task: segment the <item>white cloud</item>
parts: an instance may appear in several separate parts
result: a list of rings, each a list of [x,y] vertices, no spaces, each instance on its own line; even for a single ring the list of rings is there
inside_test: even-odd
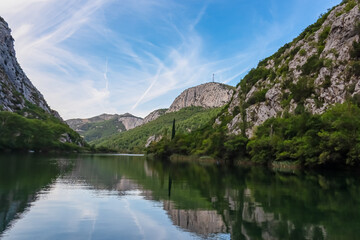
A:
[[[269,23],[267,31],[256,38],[246,52],[223,58],[204,53],[204,37],[197,31],[197,27],[201,22],[207,11],[209,5],[200,6],[197,13],[176,20],[174,16],[187,10],[178,2],[167,0],[118,0],[13,0],[0,2],[0,15],[3,16],[13,30],[18,60],[33,83],[44,95],[50,106],[59,112],[63,118],[89,117],[106,112],[124,113],[130,111],[134,114],[144,116],[158,106],[168,107],[176,96],[186,88],[210,81],[214,72],[216,81],[227,83],[239,77],[251,67],[256,59],[266,51],[270,43],[276,41],[283,33],[279,25]],[[166,41],[153,41],[157,37],[164,37]],[[147,31],[160,31],[149,35]],[[139,26],[144,27],[137,30]]]

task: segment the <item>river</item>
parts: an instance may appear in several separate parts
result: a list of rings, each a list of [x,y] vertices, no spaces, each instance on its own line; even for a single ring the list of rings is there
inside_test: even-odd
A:
[[[119,155],[73,155],[1,154],[0,159],[0,239],[241,239],[357,239],[360,235],[360,177],[354,172],[306,172],[290,173],[276,172],[260,167],[228,167],[214,164],[198,163],[165,163],[147,159],[143,156]]]

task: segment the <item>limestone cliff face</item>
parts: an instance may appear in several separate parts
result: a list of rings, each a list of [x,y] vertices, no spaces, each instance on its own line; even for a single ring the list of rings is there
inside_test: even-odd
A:
[[[227,115],[231,115],[232,119],[227,125],[230,134],[239,134],[245,129],[247,137],[253,136],[255,127],[272,117],[281,116],[285,113],[293,113],[305,110],[315,114],[323,113],[328,107],[360,96],[360,67],[358,46],[360,29],[360,18],[359,3],[351,0],[338,5],[320,18],[318,22],[308,27],[301,35],[285,46],[272,56],[260,62],[257,68],[252,70],[239,84],[229,107]],[[215,123],[221,124],[220,117]]]
[[[0,17],[0,107],[4,110],[13,112],[25,108],[25,102],[27,101],[38,106],[47,112],[60,119],[60,117],[57,112],[53,111],[48,105],[40,92],[38,91],[25,74],[16,59],[14,47],[14,40],[11,35],[11,31],[4,19]]]
[[[186,107],[197,106],[207,108],[212,108],[224,106],[226,104],[230,101],[234,91],[230,86],[224,84],[218,83],[206,83],[187,89],[180,94],[174,101],[167,112],[174,112]]]
[[[153,111],[144,118],[143,123],[144,124],[145,124],[152,121],[165,114],[168,109],[158,109]]]
[[[123,122],[121,123],[125,126],[126,130],[129,130],[134,128],[143,124],[143,119],[139,117],[134,116],[128,113],[125,114],[121,115],[120,114],[117,118],[119,122]]]

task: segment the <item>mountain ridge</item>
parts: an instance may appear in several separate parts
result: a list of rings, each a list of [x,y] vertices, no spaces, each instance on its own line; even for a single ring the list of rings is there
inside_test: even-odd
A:
[[[0,123],[0,151],[18,150],[23,151],[29,150],[40,151],[52,151],[56,150],[63,151],[76,151],[82,149],[86,144],[79,135],[67,126],[58,113],[54,110],[50,108],[43,96],[26,75],[17,60],[14,48],[14,40],[11,34],[11,30],[4,19],[0,16]]]
[[[237,135],[243,132],[249,137],[253,136],[255,128],[271,117],[282,116],[287,113],[293,113],[304,110],[314,114],[322,114],[328,107],[338,103],[343,103],[347,98],[359,95],[360,91],[358,59],[352,57],[353,45],[359,41],[360,27],[359,23],[360,19],[359,6],[356,1],[350,0],[336,6],[321,16],[317,22],[307,28],[289,44],[285,44],[277,53],[261,61],[256,68],[252,69],[237,86],[234,96],[225,115],[233,118],[227,125],[228,133]]]
[[[167,159],[171,154],[200,155],[212,156],[233,163],[250,162],[271,166],[278,169],[321,168],[350,168],[360,166],[360,18],[360,2],[356,0],[345,0],[319,17],[318,21],[308,27],[290,43],[286,44],[271,56],[259,62],[258,66],[250,70],[238,84],[234,95],[230,103],[222,109],[221,113],[198,131],[179,135],[170,141],[165,139],[150,145],[146,152],[152,153],[158,158]]]
[[[61,120],[62,120],[58,113],[50,108],[42,95],[31,82],[22,69],[17,60],[14,48],[14,40],[11,34],[11,30],[5,20],[0,16],[0,77],[1,81],[0,88],[0,104],[4,110],[14,112],[25,109],[26,107],[26,101],[37,106],[38,106],[46,112]]]
[[[214,82],[210,82],[202,84],[189,88],[185,89],[179,96],[177,96],[167,111],[168,112],[174,112],[186,107],[196,107],[211,108],[222,107],[230,101],[234,91],[233,87],[225,84]]]

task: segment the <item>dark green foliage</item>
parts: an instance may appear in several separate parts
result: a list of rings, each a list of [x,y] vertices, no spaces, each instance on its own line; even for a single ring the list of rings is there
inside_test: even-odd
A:
[[[176,131],[175,126],[175,119],[174,117],[172,127],[172,131],[171,140],[173,140],[175,136]]]
[[[216,129],[209,126],[207,126],[188,134],[178,134],[171,142],[164,139],[157,143],[152,144],[147,150],[148,153],[153,153],[157,157],[164,159],[168,158],[171,154],[194,155],[210,155],[216,158],[226,160],[232,162],[237,158],[246,156],[246,146],[248,139],[242,136],[226,136],[224,133],[224,129],[220,127]]]
[[[321,87],[326,89],[327,88],[331,86],[331,76],[327,75],[326,77],[325,75],[325,79],[321,86]]]
[[[329,34],[331,29],[331,26],[325,26],[323,30],[319,35],[319,39],[318,40],[320,45],[324,45],[325,42],[328,37]]]
[[[235,106],[232,114],[234,116],[238,115],[240,112],[240,107],[239,106]]]
[[[258,68],[250,70],[250,71],[243,79],[243,80],[239,83],[241,87],[243,92],[245,93],[249,92],[252,86],[253,86],[260,80],[266,79],[271,73],[271,70],[267,69],[264,67],[258,67]]]
[[[299,51],[301,48],[299,45],[298,47],[297,47],[290,51],[290,55],[289,56],[291,60],[292,60]]]
[[[291,93],[294,100],[299,103],[299,102],[303,102],[305,99],[310,97],[314,92],[314,79],[307,77],[301,77],[296,84],[291,84],[289,88],[290,88]]]
[[[348,12],[352,10],[357,4],[357,0],[349,0],[345,2],[347,2],[347,3],[344,9],[345,12]]]
[[[300,56],[305,56],[306,54],[306,50],[305,49],[301,49],[299,52]]]
[[[324,65],[324,63],[323,59],[321,59],[320,60],[319,55],[314,55],[309,58],[308,59],[306,63],[301,67],[302,73],[302,75],[310,75],[310,74],[318,72]]]
[[[336,13],[337,18],[338,17],[345,13],[347,13],[353,9],[359,1],[357,0],[343,0],[341,4],[342,6],[342,4],[346,4],[346,5],[343,9],[342,11]]]
[[[353,47],[351,51],[350,50],[350,54],[351,58],[355,59],[359,59],[360,57],[360,42],[354,41],[352,45]]]
[[[2,111],[0,114],[0,150],[30,150],[41,151],[64,150],[80,150],[76,143],[82,142],[80,136],[66,125],[49,115],[47,119],[30,119],[23,117],[18,114],[9,112]],[[74,144],[68,143],[62,143],[60,139],[64,133],[70,137]],[[34,106],[34,112],[36,109]]]
[[[196,130],[205,125],[213,118],[218,115],[221,110],[220,108],[212,109],[204,109],[200,107],[191,107],[185,108],[177,112],[168,113],[153,121],[125,132],[120,133],[98,140],[92,142],[98,147],[103,146],[123,152],[144,152],[146,142],[149,137],[154,135],[158,136],[161,135],[165,137],[163,138],[167,140],[171,137],[166,134],[171,132],[174,117],[176,120],[176,135]]]
[[[356,34],[360,34],[360,21],[358,21],[355,25],[355,29],[354,29]]]
[[[276,72],[278,76],[285,75],[287,74],[289,69],[288,62],[284,62],[286,63],[284,64],[280,67],[278,68]]]
[[[360,61],[355,61],[351,63],[351,71],[355,76],[359,77],[360,75]]]
[[[325,47],[325,43],[327,38],[328,38],[328,34],[329,35],[331,30],[331,26],[326,26],[320,34],[319,36],[317,50],[318,48],[318,54],[320,55],[323,51]]]
[[[247,103],[248,105],[252,105],[256,103],[263,102],[266,100],[265,96],[268,90],[267,88],[257,91],[255,91],[252,96],[248,99]]]
[[[300,109],[298,115],[286,115],[282,118],[271,118],[266,121],[256,129],[255,135],[250,141],[241,135],[237,136],[229,136],[225,135],[224,127],[214,128],[210,126],[206,126],[189,134],[179,134],[171,142],[164,139],[157,143],[152,145],[147,151],[165,157],[175,153],[182,154],[209,155],[218,158],[230,161],[240,157],[243,158],[249,155],[252,161],[259,163],[268,164],[274,161],[283,162],[281,161],[295,162],[306,167],[314,167],[322,165],[331,166],[360,166],[360,108],[352,103],[346,103],[337,105],[327,111],[322,115],[313,115]]]
[[[285,118],[273,118],[268,120],[263,124],[257,128],[255,137],[248,143],[247,148],[252,160],[256,162],[267,163],[274,161],[295,161],[305,166],[326,165],[360,165],[360,108],[350,103],[344,104],[335,106],[322,115],[312,115],[306,112],[300,115],[292,116]]]
[[[122,132],[127,130],[121,121],[120,123],[116,117],[115,118],[107,120],[100,122],[88,123],[84,125],[80,128],[83,132],[81,134],[87,142],[91,142],[102,138],[110,136],[119,132]]]
[[[322,86],[314,86],[314,82],[318,75],[321,68],[326,67],[331,71],[338,63],[328,59],[321,59],[320,55],[324,49],[332,27],[323,25],[333,8],[320,17],[317,22],[305,29],[303,33],[289,44],[284,45],[274,55],[259,62],[258,67],[250,71],[240,82],[239,108],[234,109],[232,114],[223,113],[219,115],[222,122],[220,126],[210,125],[192,133],[176,136],[172,144],[164,141],[161,145],[154,144],[149,151],[153,152],[162,151],[162,148],[166,149],[166,154],[178,153],[183,154],[208,155],[218,158],[230,159],[237,157],[250,155],[254,162],[269,163],[276,161],[284,161],[297,162],[306,166],[329,165],[358,165],[360,157],[357,144],[360,140],[360,132],[353,125],[351,129],[356,132],[356,137],[349,136],[345,129],[336,126],[324,116],[334,115],[333,122],[345,122],[352,118],[349,111],[354,113],[354,122],[357,123],[360,118],[356,104],[360,104],[360,97],[356,95],[352,98],[348,97],[355,105],[348,103],[331,108],[323,115],[312,115],[305,110],[304,101],[309,98],[313,98],[318,108],[322,106],[324,100],[316,96],[315,87],[327,88],[331,86],[331,76],[326,76]],[[265,87],[265,78],[280,84],[283,92],[281,105],[284,109],[284,118],[278,118],[270,119],[258,128],[256,135],[244,148],[244,142],[248,141],[245,136],[245,132],[252,123],[246,121],[247,117],[252,117],[246,115],[246,108],[250,105],[265,101],[265,96],[267,89],[259,90]],[[318,53],[309,57],[304,65],[296,69],[302,71],[301,78],[294,84],[289,70],[289,62],[298,54],[306,57],[307,51],[298,47],[294,48],[295,44],[302,39],[311,38],[319,31],[318,43],[312,41],[311,46],[318,49]],[[240,135],[242,139],[227,135],[228,130],[226,124],[231,121],[233,116],[237,115],[241,112],[242,120],[237,127],[242,130]],[[360,61],[351,61],[348,65],[348,69],[343,73],[349,75],[349,81],[353,75],[360,77]],[[360,43],[354,41],[353,45],[352,58],[356,60],[360,59]],[[293,98],[297,105],[294,115],[290,115],[287,111]],[[246,102],[246,96],[254,85],[258,88]],[[341,133],[353,142],[343,141],[349,146],[341,145]],[[321,132],[327,132],[336,140],[332,146],[330,140]],[[341,4],[347,4],[346,9],[350,9],[354,1],[350,0]],[[274,69],[267,69],[270,60],[275,63]],[[334,49],[330,51],[338,58],[339,54]],[[360,23],[354,30],[360,33]],[[340,63],[342,66],[348,63]]]
[[[353,94],[355,95],[351,98],[351,102],[357,105],[358,106],[360,106],[360,95],[358,92],[357,94]]]

